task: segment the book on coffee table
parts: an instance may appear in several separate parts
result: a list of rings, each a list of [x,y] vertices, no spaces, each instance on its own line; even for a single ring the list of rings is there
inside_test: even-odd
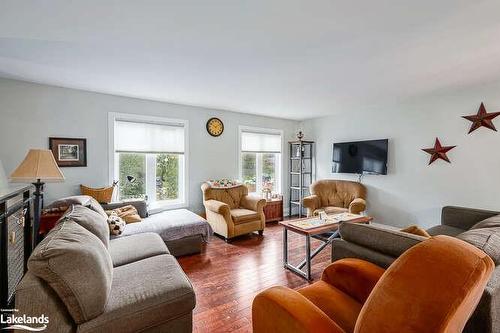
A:
[[[349,213],[341,213],[339,214],[334,214],[330,215],[325,219],[321,219],[318,217],[311,218],[289,222],[289,224],[305,230],[311,229],[319,227],[324,226],[335,224],[339,224],[341,222],[346,222],[364,217],[361,215]]]

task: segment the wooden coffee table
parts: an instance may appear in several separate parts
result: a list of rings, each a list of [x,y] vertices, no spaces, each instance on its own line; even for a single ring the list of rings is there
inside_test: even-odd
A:
[[[339,237],[339,225],[346,222],[340,222],[336,224],[323,225],[306,229],[301,228],[292,224],[293,222],[302,221],[313,219],[317,219],[317,217],[313,218],[306,218],[279,222],[283,227],[283,258],[284,268],[308,280],[311,280],[311,260],[321,251],[327,246],[332,243],[333,239]],[[292,265],[288,260],[288,231],[290,231],[305,236],[305,259],[296,266]],[[356,219],[347,221],[351,223],[368,223],[374,218],[366,216],[362,216]],[[322,241],[321,245],[313,251],[311,253],[311,237]],[[305,272],[301,269],[305,266],[306,268]]]

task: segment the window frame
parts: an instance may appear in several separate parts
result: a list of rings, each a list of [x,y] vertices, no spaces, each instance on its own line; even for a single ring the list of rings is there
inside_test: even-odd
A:
[[[156,201],[156,195],[153,201],[149,201],[149,212],[153,213],[165,210],[183,208],[187,208],[189,204],[189,121],[182,119],[176,119],[153,116],[124,113],[108,112],[108,182],[111,184],[117,176],[115,172],[118,170],[118,158],[116,158],[115,145],[115,121],[126,121],[158,124],[183,126],[184,130],[184,149],[183,168],[178,172],[182,175],[178,178],[183,180],[183,188],[179,190],[179,201],[174,203],[167,201]],[[114,196],[115,200],[120,198],[117,190]],[[148,185],[146,185],[146,196],[148,193]],[[146,154],[146,161],[148,158],[148,154]]]
[[[283,156],[285,147],[284,138],[284,131],[279,129],[256,127],[240,125],[238,128],[238,142],[237,146],[238,154],[238,176],[241,181],[243,177],[243,167],[242,154],[244,153],[241,148],[242,134],[244,132],[248,132],[260,134],[269,134],[280,135],[281,147],[279,155],[279,159],[278,163],[279,167],[279,194],[283,195],[283,183],[284,185],[283,176],[284,169],[283,160],[284,162]],[[261,172],[257,166],[259,164],[258,159],[262,160],[262,156],[256,156],[256,179],[261,179]],[[259,187],[257,181],[256,186],[256,191],[255,193],[260,195],[259,191],[263,191]],[[259,155],[264,154],[262,153],[258,153]]]

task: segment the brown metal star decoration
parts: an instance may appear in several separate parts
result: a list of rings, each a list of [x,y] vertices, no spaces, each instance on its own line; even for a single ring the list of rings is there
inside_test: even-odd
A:
[[[438,159],[441,159],[446,161],[449,163],[451,163],[447,156],[446,153],[457,146],[442,146],[438,138],[436,138],[435,143],[433,148],[429,148],[423,149],[422,150],[431,155],[430,162],[429,160],[429,165],[431,164]]]
[[[500,115],[500,112],[495,112],[489,113],[487,112],[483,103],[482,102],[476,115],[462,116],[464,118],[472,122],[472,124],[468,134],[483,126],[495,131],[497,131],[492,121],[496,117]]]

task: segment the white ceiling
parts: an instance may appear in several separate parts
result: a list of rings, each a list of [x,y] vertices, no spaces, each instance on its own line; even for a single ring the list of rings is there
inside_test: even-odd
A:
[[[466,87],[500,79],[500,1],[462,0],[307,0],[255,0],[197,1],[53,0],[49,1],[1,0],[0,5],[0,76],[100,92],[294,119],[304,119],[355,109],[363,109],[425,95],[440,90]]]

